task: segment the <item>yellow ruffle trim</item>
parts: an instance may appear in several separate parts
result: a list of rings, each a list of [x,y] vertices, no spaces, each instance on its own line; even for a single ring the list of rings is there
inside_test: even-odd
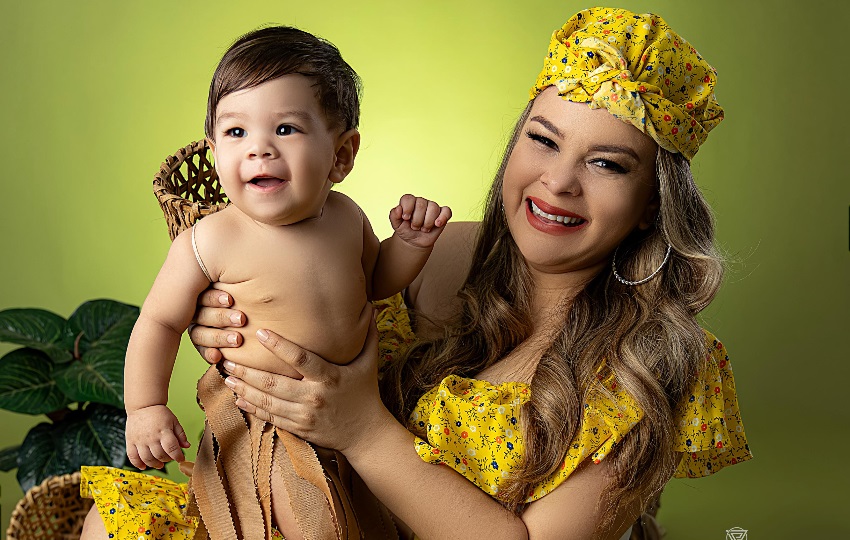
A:
[[[485,381],[450,376],[420,399],[410,418],[411,424],[425,431],[427,440],[416,438],[416,451],[425,462],[448,465],[497,499],[500,486],[522,459],[523,444],[519,421],[521,407],[530,397],[530,387],[522,383],[507,383],[495,386]],[[689,398],[676,412],[680,421],[674,449],[684,454],[676,472],[676,477],[696,477],[709,475],[723,467],[749,459],[751,455],[741,423],[731,366],[724,347],[712,334],[705,332],[707,349],[705,368],[699,375]],[[597,389],[582,409],[582,428],[570,446],[560,469],[529,493],[528,502],[539,499],[560,485],[588,457],[598,464],[642,417],[643,413],[629,395],[618,386],[615,377],[600,377]]]

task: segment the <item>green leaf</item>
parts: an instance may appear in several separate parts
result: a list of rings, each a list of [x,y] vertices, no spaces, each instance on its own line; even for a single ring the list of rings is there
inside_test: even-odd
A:
[[[24,492],[39,484],[47,477],[71,472],[61,461],[61,457],[57,451],[56,435],[59,430],[51,423],[40,423],[29,431],[22,444],[19,456],[17,478],[21,487]]]
[[[59,388],[53,378],[54,364],[44,352],[29,348],[23,348],[12,351],[0,359],[0,407],[15,412],[27,414],[37,414],[48,413],[64,407],[70,402]]]
[[[138,307],[106,299],[86,301],[69,317],[68,326],[75,337],[82,333],[79,343],[79,351],[82,356],[91,349],[110,348],[125,351],[134,324],[139,314]]]
[[[88,351],[81,359],[55,371],[53,378],[61,391],[73,401],[84,402],[88,401],[107,404],[123,408],[123,378],[124,358],[126,349],[104,348],[96,348]]]
[[[50,476],[65,474],[79,470],[82,465],[106,465],[120,468],[124,464],[125,446],[124,428],[126,421],[126,416],[123,410],[111,406],[94,404],[82,410],[71,411],[62,421],[55,424],[42,423],[31,429],[21,446],[17,478],[24,492]]]
[[[123,466],[126,454],[125,430],[126,414],[124,410],[107,405],[90,404],[82,412],[76,411],[70,415],[58,439],[61,462],[70,466],[70,470],[77,470],[83,465],[106,465],[119,468]]]
[[[18,445],[0,450],[0,471],[7,472],[18,467],[18,455],[21,447]]]
[[[43,351],[57,363],[65,363],[72,359],[73,336],[68,332],[65,319],[54,313],[40,309],[9,309],[0,312],[0,341],[10,342]]]

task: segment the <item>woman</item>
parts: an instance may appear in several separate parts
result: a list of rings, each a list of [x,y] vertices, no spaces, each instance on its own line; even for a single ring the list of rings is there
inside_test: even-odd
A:
[[[714,70],[657,16],[596,7],[576,14],[553,37],[543,69],[515,129],[489,195],[482,224],[450,224],[406,298],[416,315],[417,344],[387,367],[379,396],[375,330],[361,355],[349,366],[335,366],[268,331],[257,336],[272,352],[304,376],[298,381],[224,362],[240,407],[310,441],[342,452],[375,495],[421,538],[620,538],[672,475],[702,476],[751,457],[738,416],[731,371],[722,345],[699,327],[694,316],[712,300],[721,280],[721,264],[713,248],[713,219],[690,174],[689,161],[723,114],[713,97]],[[209,362],[217,362],[235,331],[209,328],[231,326],[232,310],[201,308],[191,337]],[[202,306],[221,306],[220,290],[203,294]],[[404,309],[390,313],[404,323]]]

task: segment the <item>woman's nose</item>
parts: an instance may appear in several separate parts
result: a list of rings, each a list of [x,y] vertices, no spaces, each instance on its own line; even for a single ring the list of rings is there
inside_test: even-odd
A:
[[[551,193],[555,195],[571,195],[575,196],[581,194],[581,182],[580,173],[572,168],[561,167],[548,170],[541,176],[541,182],[546,188]]]

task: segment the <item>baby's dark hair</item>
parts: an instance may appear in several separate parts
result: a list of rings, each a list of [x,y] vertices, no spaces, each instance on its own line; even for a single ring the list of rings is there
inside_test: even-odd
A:
[[[218,104],[223,97],[237,91],[254,87],[287,74],[297,73],[314,79],[317,99],[331,125],[348,130],[357,127],[359,123],[361,83],[359,76],[343,59],[338,49],[330,42],[294,27],[282,26],[274,26],[257,29],[244,35],[235,41],[225,53],[215,71],[210,87],[205,125],[205,133],[210,139],[214,138],[215,117]]]

